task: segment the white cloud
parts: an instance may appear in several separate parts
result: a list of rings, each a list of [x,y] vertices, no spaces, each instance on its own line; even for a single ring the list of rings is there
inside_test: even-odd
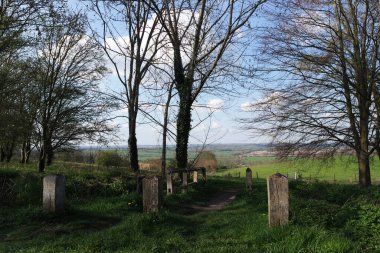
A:
[[[211,124],[211,129],[218,129],[222,127],[221,124],[217,123],[219,122],[213,121]]]
[[[224,105],[224,101],[222,99],[216,98],[217,99],[212,99],[208,102],[207,107],[210,108],[211,111],[214,112],[218,111],[222,109]]]
[[[254,103],[252,102],[245,102],[240,105],[240,110],[246,112],[254,111],[253,110]]]
[[[273,92],[267,96],[257,100],[258,101],[252,102],[246,102],[241,104],[240,107],[241,111],[247,112],[251,112],[253,111],[262,109],[266,107],[272,107],[281,106],[285,100],[286,97],[284,93],[280,92]]]

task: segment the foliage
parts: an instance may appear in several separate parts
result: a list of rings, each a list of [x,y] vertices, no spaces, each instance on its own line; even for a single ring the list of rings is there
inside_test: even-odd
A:
[[[196,159],[195,166],[198,167],[205,167],[209,173],[210,172],[216,171],[217,165],[218,167],[218,162],[214,153],[210,151],[202,151]]]
[[[97,164],[101,166],[112,167],[110,166],[121,167],[128,167],[128,163],[127,159],[123,158],[117,151],[99,151],[99,152],[96,159]]]

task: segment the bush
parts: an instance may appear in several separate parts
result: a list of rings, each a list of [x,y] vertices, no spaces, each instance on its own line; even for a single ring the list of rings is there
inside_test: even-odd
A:
[[[96,160],[98,165],[102,166],[111,167],[111,166],[116,167],[129,167],[129,163],[127,159],[123,158],[117,151],[99,151],[98,155]]]
[[[199,155],[197,161],[195,162],[195,166],[198,167],[205,167],[208,172],[212,172],[216,171],[218,165],[216,157],[214,153],[210,151],[202,151]]]

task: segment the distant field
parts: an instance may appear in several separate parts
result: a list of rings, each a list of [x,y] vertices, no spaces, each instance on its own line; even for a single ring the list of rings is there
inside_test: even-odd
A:
[[[354,156],[341,156],[325,160],[319,159],[301,159],[293,161],[281,162],[277,162],[273,159],[269,159],[264,164],[262,161],[255,166],[250,167],[253,171],[253,177],[265,178],[273,174],[278,172],[289,176],[289,178],[294,178],[295,173],[296,173],[305,179],[313,179],[331,181],[337,180],[335,181],[353,182],[357,182],[358,172],[357,163]],[[371,172],[372,180],[374,181],[380,182],[380,163],[377,157],[374,157],[371,161]],[[246,167],[223,170],[219,170],[216,174],[218,176],[232,175],[231,176],[245,175]]]

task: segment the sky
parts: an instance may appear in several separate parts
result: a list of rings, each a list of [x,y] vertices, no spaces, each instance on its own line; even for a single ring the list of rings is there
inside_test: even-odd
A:
[[[203,94],[197,101],[192,111],[193,117],[192,126],[197,126],[190,132],[190,144],[241,143],[255,143],[270,142],[269,138],[264,136],[253,136],[252,132],[243,129],[243,127],[238,121],[243,118],[249,117],[251,113],[248,108],[250,104],[261,98],[260,92],[250,92],[243,90],[239,90],[241,95],[239,97],[226,95],[222,96],[218,96],[207,94]],[[159,126],[153,123],[149,123],[147,119],[141,114],[138,117],[137,135],[138,145],[159,145],[162,143],[161,130]],[[128,124],[126,118],[121,117],[111,122],[112,125],[118,128],[117,137],[112,139],[110,145],[126,145],[128,137]],[[101,87],[106,90],[121,91],[123,87],[118,80],[115,71],[111,72],[102,83]],[[123,109],[114,113],[114,115],[121,116],[127,116],[127,110]],[[69,0],[69,5],[76,8],[78,5],[78,0]],[[162,111],[159,107],[154,113],[158,117],[162,115]],[[175,144],[175,140],[169,137],[168,144]],[[113,65],[109,64],[111,71]],[[142,102],[145,96],[142,96]],[[206,104],[208,108],[204,107]],[[79,4],[79,8],[82,8]]]

